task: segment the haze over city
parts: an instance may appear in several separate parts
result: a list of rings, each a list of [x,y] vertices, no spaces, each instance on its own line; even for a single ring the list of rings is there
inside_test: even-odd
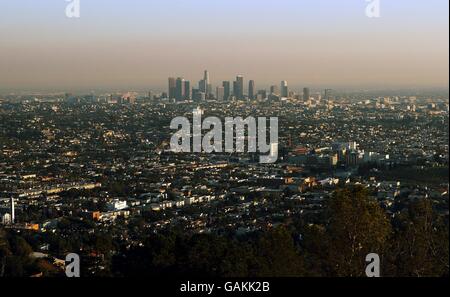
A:
[[[413,0],[381,1],[381,18],[368,18],[365,14],[366,1],[360,0],[336,1],[332,0],[228,1],[187,0],[123,1],[111,0],[81,1],[81,19],[68,19],[64,13],[67,2],[56,0],[2,0],[0,4],[0,35],[3,40],[0,44],[0,91],[25,90],[50,90],[143,89],[151,88],[165,91],[168,76],[181,76],[194,81],[199,79],[204,69],[210,70],[212,83],[217,86],[224,80],[232,80],[238,73],[256,81],[257,87],[265,88],[286,79],[293,88],[309,87],[356,88],[448,88],[448,1],[436,0],[427,1]]]
[[[335,293],[341,284],[345,293],[368,291],[382,297],[388,292],[408,296],[407,290],[428,293],[445,283],[449,275],[449,28],[449,0],[0,0],[0,287],[14,286],[14,293],[25,287],[37,292],[65,292],[68,287],[65,278],[92,278],[103,296],[109,287],[117,295],[132,296],[137,283],[158,296],[232,296],[297,295],[306,289],[320,295],[325,288]],[[364,278],[387,278],[394,288],[369,282]],[[88,292],[85,286],[77,286],[82,297]],[[399,284],[391,278],[413,279]],[[56,279],[48,283],[34,279]],[[131,285],[119,283],[129,278]]]

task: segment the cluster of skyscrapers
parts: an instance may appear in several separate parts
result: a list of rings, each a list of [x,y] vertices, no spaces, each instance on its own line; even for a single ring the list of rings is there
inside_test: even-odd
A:
[[[192,88],[190,82],[181,77],[170,77],[168,81],[168,91],[167,98],[179,101],[191,100],[198,101],[213,99],[221,101],[226,101],[232,99],[242,100],[245,99],[263,99],[268,98],[268,95],[282,97],[289,97],[293,94],[289,91],[288,82],[286,81],[282,81],[279,87],[276,85],[271,86],[269,95],[266,90],[257,90],[256,85],[254,80],[249,80],[248,85],[247,93],[245,93],[244,86],[245,84],[243,75],[238,75],[232,83],[229,81],[223,81],[221,86],[217,86],[214,93],[210,79],[209,72],[205,69],[203,77],[198,83],[198,88]],[[310,92],[308,88],[303,89],[303,96],[306,101],[310,98]]]

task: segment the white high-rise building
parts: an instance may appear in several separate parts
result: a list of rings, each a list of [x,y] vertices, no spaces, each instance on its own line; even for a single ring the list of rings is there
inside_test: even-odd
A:
[[[11,215],[11,223],[14,224],[15,222],[15,202],[13,197],[10,198]]]
[[[210,78],[209,73],[206,69],[204,73],[205,90],[205,91],[207,99],[212,92],[212,86],[210,82]]]
[[[208,86],[210,84],[209,73],[206,69],[204,72],[204,77],[205,85]]]
[[[281,83],[281,87],[280,92],[281,90],[281,96],[284,97],[288,97],[289,95],[288,82],[286,81],[282,81]]]

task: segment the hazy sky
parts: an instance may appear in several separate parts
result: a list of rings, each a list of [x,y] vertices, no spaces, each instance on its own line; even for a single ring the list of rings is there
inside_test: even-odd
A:
[[[365,13],[366,0],[81,0],[81,19],[68,19],[65,14],[66,1],[62,0],[0,0],[0,89],[51,89],[144,88],[158,89],[166,86],[168,76],[182,76],[196,84],[205,68],[209,70],[213,84],[232,79],[238,74],[256,80],[257,88],[265,88],[286,79],[292,87],[308,86],[397,87],[447,87],[449,66],[448,0],[381,0],[381,18],[368,18]]]

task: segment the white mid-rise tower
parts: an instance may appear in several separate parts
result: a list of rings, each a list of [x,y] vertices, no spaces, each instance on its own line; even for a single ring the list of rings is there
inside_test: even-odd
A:
[[[13,197],[11,197],[10,200],[10,206],[11,210],[10,208],[11,214],[11,224],[14,224],[15,222],[15,201]]]

